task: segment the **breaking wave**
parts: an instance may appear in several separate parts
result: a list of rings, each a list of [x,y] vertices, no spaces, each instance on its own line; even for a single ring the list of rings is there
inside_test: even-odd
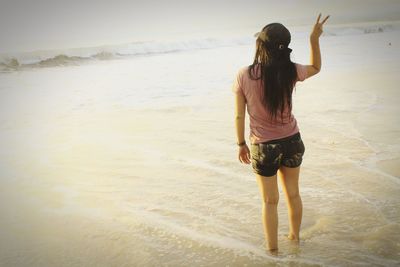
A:
[[[228,46],[249,45],[254,42],[254,37],[250,33],[248,36],[219,38],[208,38],[177,41],[157,41],[135,42],[126,44],[94,47],[58,50],[40,51],[11,54],[0,54],[0,71],[11,71],[35,67],[49,67],[75,65],[79,65],[89,61],[98,60],[107,60],[135,56],[147,56],[166,53],[174,53],[202,49],[209,49]],[[370,23],[363,23],[347,25],[333,25],[328,27],[324,30],[324,34],[328,36],[353,35],[376,33],[391,31],[400,31],[400,21],[390,21],[392,22]],[[296,31],[308,33],[309,29],[301,28]],[[295,31],[296,27],[292,27]]]
[[[78,65],[86,61],[95,60],[107,60],[131,56],[142,56],[166,53],[182,52],[191,50],[215,48],[225,46],[235,46],[250,43],[251,39],[247,38],[239,38],[221,39],[209,38],[184,41],[154,42],[139,42],[120,45],[98,47],[86,48],[79,48],[64,50],[42,51],[22,53],[12,55],[8,54],[0,55],[0,69],[7,70],[14,70],[29,67],[50,67],[55,66]]]

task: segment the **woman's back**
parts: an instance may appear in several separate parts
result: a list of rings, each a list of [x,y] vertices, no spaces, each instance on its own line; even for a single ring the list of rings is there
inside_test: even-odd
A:
[[[250,77],[248,65],[239,69],[235,80],[232,89],[233,92],[242,94],[246,100],[247,107],[247,111],[249,115],[250,123],[250,140],[252,144],[255,144],[286,137],[297,133],[299,130],[296,120],[288,106],[286,104],[283,112],[278,111],[276,118],[272,118],[263,101],[264,91],[262,79],[255,80]],[[307,78],[307,70],[305,65],[295,63],[297,74],[297,81],[302,81]],[[253,77],[260,77],[261,73],[260,66],[259,64],[254,67]]]

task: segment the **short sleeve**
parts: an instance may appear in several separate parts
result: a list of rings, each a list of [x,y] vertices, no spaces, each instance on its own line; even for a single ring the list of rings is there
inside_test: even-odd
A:
[[[233,82],[232,89],[233,92],[237,94],[241,93],[244,97],[243,85],[242,76],[242,70],[240,69],[237,73],[235,78]]]
[[[307,77],[307,66],[305,65],[300,64],[296,63],[295,62],[298,78],[297,80],[300,81],[304,81]]]

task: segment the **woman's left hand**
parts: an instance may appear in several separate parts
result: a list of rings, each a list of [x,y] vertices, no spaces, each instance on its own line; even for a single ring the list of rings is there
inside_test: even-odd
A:
[[[323,22],[320,22],[321,14],[322,13],[320,13],[314,26],[310,36],[311,40],[318,40],[321,35],[323,31],[323,25],[327,20],[330,16],[331,15],[326,16],[322,21]]]
[[[247,144],[244,145],[239,147],[238,157],[240,162],[247,164],[250,164],[251,162],[250,150],[249,149],[247,145]]]

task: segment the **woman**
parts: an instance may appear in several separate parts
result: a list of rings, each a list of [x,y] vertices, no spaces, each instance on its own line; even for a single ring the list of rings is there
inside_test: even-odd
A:
[[[305,149],[296,120],[292,113],[292,91],[297,81],[302,81],[318,73],[321,68],[321,58],[319,44],[319,38],[322,33],[323,24],[328,20],[328,16],[320,22],[321,15],[320,13],[310,35],[311,57],[311,65],[294,64],[290,59],[291,50],[288,46],[291,39],[290,32],[281,23],[272,23],[265,26],[262,31],[256,34],[256,51],[253,64],[241,68],[238,72],[232,88],[236,94],[235,103],[235,119],[237,138],[237,143],[239,147],[238,157],[240,162],[252,165],[263,201],[262,213],[264,232],[268,250],[276,253],[278,249],[277,231],[278,223],[277,205],[279,198],[277,179],[277,172],[279,171],[287,203],[290,229],[287,238],[296,242],[300,240],[299,234],[302,217],[302,202],[299,192],[298,184],[300,167]],[[246,106],[250,121],[251,154],[244,137],[244,123]]]

